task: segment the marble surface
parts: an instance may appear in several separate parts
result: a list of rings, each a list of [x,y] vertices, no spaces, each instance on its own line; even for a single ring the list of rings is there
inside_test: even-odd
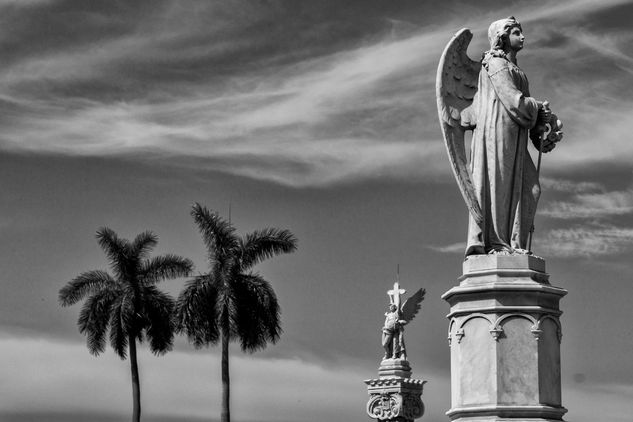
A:
[[[450,305],[448,338],[451,356],[451,409],[447,413],[451,419],[463,422],[474,420],[482,422],[509,418],[513,420],[561,420],[566,411],[561,402],[560,359],[560,343],[562,336],[559,301],[568,292],[550,284],[543,259],[528,255],[483,255],[469,258],[464,264],[464,272],[459,285],[449,290],[443,297]]]

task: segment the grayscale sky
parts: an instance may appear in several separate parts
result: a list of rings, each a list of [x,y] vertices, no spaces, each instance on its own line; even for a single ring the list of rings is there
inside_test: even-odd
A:
[[[513,15],[522,23],[527,42],[518,60],[530,79],[532,96],[547,100],[564,122],[565,138],[556,150],[543,157],[542,194],[534,240],[535,253],[546,258],[552,283],[570,291],[562,301],[562,396],[571,422],[630,421],[633,410],[633,362],[631,354],[633,219],[633,143],[630,136],[633,104],[633,4],[629,1],[518,1],[322,0],[124,1],[0,0],[0,262],[2,286],[0,297],[0,419],[4,421],[128,421],[132,402],[128,362],[119,360],[110,350],[98,358],[90,355],[75,323],[81,306],[59,308],[58,289],[82,271],[108,268],[93,235],[103,225],[129,238],[148,228],[161,237],[156,253],[172,252],[193,258],[198,272],[207,270],[204,247],[188,213],[193,201],[227,214],[231,203],[233,224],[243,233],[270,225],[292,230],[300,240],[298,252],[263,263],[257,269],[272,283],[281,301],[284,333],[280,342],[250,356],[232,348],[233,414],[235,421],[307,422],[321,420],[364,421],[367,396],[363,380],[375,377],[381,356],[380,331],[388,295],[399,263],[401,284],[410,291],[424,286],[428,291],[421,312],[407,329],[407,344],[415,376],[428,380],[424,394],[427,421],[447,420],[443,413],[450,407],[449,351],[446,339],[448,305],[439,298],[460,276],[468,214],[449,168],[437,119],[434,77],[441,52],[453,33],[466,26],[475,32],[469,53],[476,60],[487,47],[486,32],[491,21]],[[198,421],[220,417],[219,348],[195,350],[181,337],[172,353],[156,358],[143,347],[140,356],[144,418],[148,422]],[[162,284],[175,296],[183,286],[183,279]]]

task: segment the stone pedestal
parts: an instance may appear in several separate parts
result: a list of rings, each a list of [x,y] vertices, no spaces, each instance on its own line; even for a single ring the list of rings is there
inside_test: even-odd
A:
[[[460,422],[513,421],[560,421],[566,411],[561,402],[560,351],[561,332],[559,302],[567,291],[549,284],[543,259],[528,255],[482,255],[469,257],[464,263],[459,285],[451,289],[442,296],[450,305],[448,338],[451,351],[451,408],[447,413],[451,420]]]
[[[424,405],[421,398],[425,381],[411,378],[411,369],[408,361],[401,359],[386,359],[381,362],[379,369],[379,378],[375,379],[365,380],[370,397],[367,406],[367,413],[371,418],[383,421],[411,422],[424,414]]]

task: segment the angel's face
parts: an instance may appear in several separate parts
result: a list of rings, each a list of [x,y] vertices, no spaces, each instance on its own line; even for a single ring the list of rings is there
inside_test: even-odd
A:
[[[520,27],[515,25],[510,31],[508,38],[508,45],[510,49],[516,52],[520,51],[523,47],[524,42],[525,38]]]

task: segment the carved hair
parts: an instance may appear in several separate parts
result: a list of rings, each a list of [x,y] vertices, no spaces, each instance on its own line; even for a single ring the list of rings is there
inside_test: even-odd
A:
[[[512,16],[493,22],[490,26],[488,30],[488,38],[490,43],[490,47],[491,51],[504,49],[504,45],[507,41],[511,31],[514,27],[518,27],[522,30],[520,23]]]
[[[520,23],[512,16],[493,22],[488,29],[488,37],[490,44],[490,50],[483,53],[482,60],[482,64],[487,70],[490,59],[494,57],[507,58],[507,54],[504,50],[504,46],[508,40],[510,32],[513,28],[518,27],[522,30]]]

